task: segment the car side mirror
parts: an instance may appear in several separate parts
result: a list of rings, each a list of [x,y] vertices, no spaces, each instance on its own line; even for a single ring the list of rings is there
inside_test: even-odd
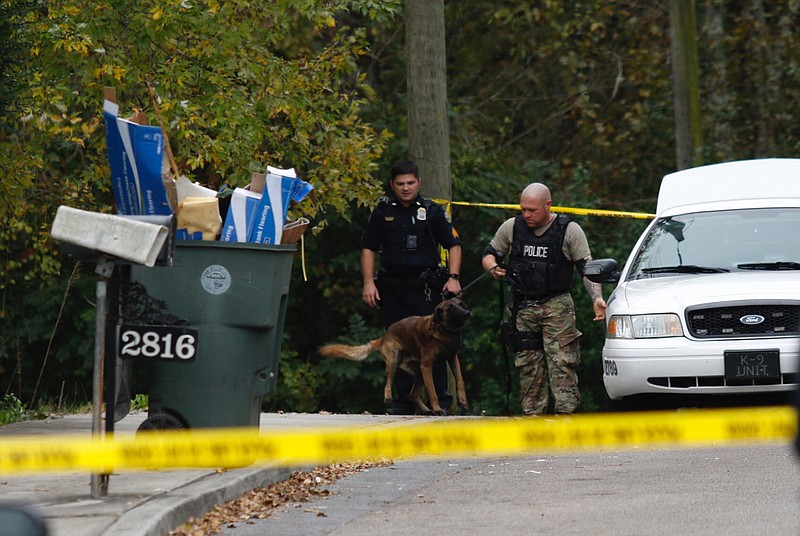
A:
[[[613,259],[598,259],[588,261],[585,265],[583,275],[591,281],[597,283],[614,284],[618,283],[621,275],[617,268],[617,262]]]

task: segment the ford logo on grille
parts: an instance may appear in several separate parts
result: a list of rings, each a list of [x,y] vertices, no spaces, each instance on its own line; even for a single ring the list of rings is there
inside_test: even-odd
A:
[[[757,325],[762,323],[765,319],[762,315],[753,314],[751,315],[745,315],[739,319],[742,324],[749,325]]]

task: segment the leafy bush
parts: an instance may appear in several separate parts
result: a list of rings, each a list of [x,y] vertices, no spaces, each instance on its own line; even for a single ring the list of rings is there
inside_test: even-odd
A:
[[[13,394],[4,394],[0,400],[0,425],[4,425],[23,420],[25,412],[25,409],[21,401]]]
[[[131,403],[131,411],[143,411],[148,409],[149,405],[149,396],[145,394],[136,394],[133,399]]]

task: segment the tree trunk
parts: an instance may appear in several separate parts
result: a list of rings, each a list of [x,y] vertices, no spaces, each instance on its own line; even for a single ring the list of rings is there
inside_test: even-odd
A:
[[[671,40],[674,92],[676,152],[678,171],[700,164],[698,156],[702,143],[698,81],[699,77],[698,72],[697,47],[695,33],[695,0],[671,0]]]
[[[707,35],[710,45],[705,53],[711,58],[709,71],[704,74],[704,86],[708,95],[706,112],[712,119],[710,129],[711,137],[709,145],[714,147],[713,157],[722,161],[727,161],[735,159],[736,149],[733,139],[730,117],[734,108],[733,95],[730,91],[725,91],[728,75],[728,63],[730,59],[727,55],[722,44],[725,37],[724,15],[721,11],[721,6],[712,2],[707,2],[705,9],[705,26],[704,31]]]
[[[423,192],[428,197],[451,200],[451,169],[447,104],[444,7],[443,0],[405,0],[408,101],[408,131],[409,157],[419,165]]]
[[[778,103],[776,96],[777,88],[780,78],[780,74],[773,60],[770,31],[765,20],[764,6],[761,0],[753,0],[751,8],[753,17],[756,23],[756,35],[754,57],[760,58],[762,69],[756,69],[754,89],[755,93],[754,98],[756,108],[758,112],[756,119],[756,140],[755,157],[762,158],[772,156],[775,148],[773,143],[774,135],[773,125],[775,119],[769,110],[775,110]]]

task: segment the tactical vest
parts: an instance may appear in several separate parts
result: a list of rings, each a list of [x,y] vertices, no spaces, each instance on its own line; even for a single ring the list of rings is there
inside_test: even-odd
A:
[[[550,297],[569,291],[572,281],[574,263],[565,258],[562,251],[567,226],[571,220],[568,216],[562,214],[557,216],[543,236],[536,236],[532,229],[528,227],[521,214],[516,217],[514,223],[511,249],[509,257],[509,268],[506,278],[513,292],[524,294],[528,298]]]

